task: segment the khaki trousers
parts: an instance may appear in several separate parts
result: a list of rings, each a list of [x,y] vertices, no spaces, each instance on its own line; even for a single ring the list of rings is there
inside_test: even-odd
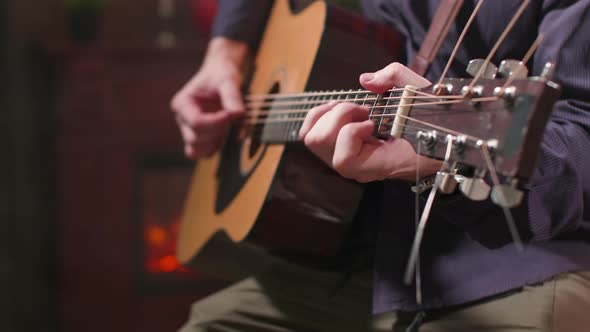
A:
[[[355,275],[343,283],[341,274],[314,271],[291,264],[281,263],[274,266],[256,277],[251,277],[193,304],[188,322],[178,332],[234,332],[266,331],[273,332],[321,332],[406,331],[415,316],[409,313],[388,313],[375,316],[370,315],[371,289],[371,276],[368,272]],[[425,332],[499,331],[506,332],[528,331],[559,332],[590,332],[590,271],[563,274],[540,284],[530,286],[472,304],[449,308],[427,311],[423,322],[416,331]]]

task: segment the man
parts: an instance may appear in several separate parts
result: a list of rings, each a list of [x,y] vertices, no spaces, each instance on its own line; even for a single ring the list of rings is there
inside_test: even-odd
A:
[[[413,195],[409,189],[416,172],[415,151],[403,140],[376,141],[371,138],[372,127],[366,109],[349,103],[331,103],[317,107],[308,114],[300,134],[309,149],[345,177],[384,185],[379,195],[381,207],[394,205],[395,217],[368,213],[368,209],[359,211],[359,234],[377,234],[369,238],[375,246],[373,266],[352,274],[347,282],[339,284],[342,269],[319,270],[279,260],[266,272],[245,280],[194,305],[190,319],[181,331],[392,331],[546,331],[586,331],[590,330],[590,183],[590,159],[585,157],[590,138],[590,24],[590,0],[576,1],[538,0],[531,3],[493,59],[522,58],[539,32],[546,36],[532,60],[532,74],[538,75],[546,61],[557,61],[558,65],[554,78],[563,88],[562,98],[556,104],[545,133],[535,171],[522,205],[512,211],[526,241],[526,250],[518,253],[506,229],[502,211],[490,201],[473,202],[459,194],[439,197],[431,217],[421,252],[423,302],[416,303],[414,287],[403,284],[403,275],[413,236]],[[208,157],[219,148],[231,121],[241,116],[244,108],[239,89],[243,61],[253,52],[272,1],[220,0],[218,14],[209,48],[201,69],[177,94],[172,103],[184,141],[186,155],[192,158]],[[435,0],[363,0],[363,9],[369,17],[387,23],[406,37],[406,55],[409,60],[416,54],[438,4]],[[496,0],[485,3],[460,51],[449,76],[463,76],[461,70],[469,59],[485,57],[521,3],[513,0]],[[476,1],[467,0],[425,79],[402,65],[394,63],[379,71],[360,75],[360,85],[377,93],[408,84],[424,86],[437,79]],[[439,162],[423,158],[420,174],[433,174],[440,166]]]

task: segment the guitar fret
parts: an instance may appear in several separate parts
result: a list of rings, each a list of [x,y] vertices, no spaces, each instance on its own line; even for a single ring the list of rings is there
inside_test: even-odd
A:
[[[269,143],[273,143],[290,142],[299,140],[299,132],[306,116],[309,110],[313,108],[331,101],[350,102],[363,106],[369,106],[370,110],[370,117],[377,114],[382,114],[379,105],[382,103],[380,95],[368,93],[361,89],[355,90],[344,90],[319,91],[302,94],[302,95],[288,98],[292,105],[285,103],[285,96],[278,101],[271,98],[264,101],[267,105],[260,108],[261,111],[266,112],[267,116],[261,115],[260,120],[267,120],[262,129],[262,141]],[[376,117],[372,120],[378,119],[382,121],[382,117]]]
[[[312,93],[311,96],[305,97],[305,101],[298,109],[302,111],[295,113],[293,117],[299,120],[297,120],[292,122],[292,126],[290,136],[290,141],[299,141],[299,132],[307,113],[309,109],[313,108],[313,99],[317,97]]]
[[[288,121],[291,117],[293,115],[289,113],[284,116],[283,115],[283,119],[287,120],[287,121],[283,123],[283,130],[282,135],[283,139],[285,142],[289,141],[290,137],[290,132],[292,123]],[[295,105],[299,105],[303,97],[301,98],[296,98],[295,102],[298,103]],[[295,106],[295,110],[299,109],[300,106]]]
[[[369,99],[375,99],[370,107],[370,110],[369,119],[372,119],[375,125],[373,135],[379,138],[378,133],[378,129],[381,123],[381,116],[380,116],[383,112],[382,108],[380,107],[382,102],[382,99],[383,95],[379,94],[371,94],[369,93],[366,98]]]
[[[369,94],[365,94],[364,98],[362,100],[361,106],[365,106],[365,104],[367,100]],[[372,112],[372,108],[369,113],[369,116],[371,116]]]
[[[380,118],[379,116],[378,122],[376,126],[375,131],[377,137],[382,137],[381,134],[382,127],[383,125],[384,119],[383,115],[386,113],[386,109],[380,108],[379,112],[378,112],[381,116]],[[386,105],[388,104],[390,100],[389,99],[386,101]],[[379,104],[379,106],[383,106],[381,105]]]
[[[364,94],[362,89],[358,89],[355,93],[357,100],[357,104],[364,106],[365,99]]]
[[[288,137],[289,137],[288,141],[297,141],[299,137],[299,131],[301,127],[302,120],[298,120],[296,121],[291,121],[290,123]],[[309,104],[310,97],[306,96],[301,104],[297,109],[304,111],[302,112],[293,113],[291,119],[299,119],[305,117],[306,112],[304,112],[307,108],[308,102]]]
[[[344,94],[344,98],[343,102],[347,102],[349,94],[348,96],[348,94]],[[343,92],[344,92],[344,90],[340,90]]]
[[[340,94],[339,94],[337,90],[333,90],[333,97],[332,95],[331,99],[334,99],[338,101],[342,101],[340,100],[344,97]]]
[[[377,129],[378,137],[382,138],[386,138],[390,137],[390,133],[391,125],[395,116],[395,113],[397,105],[395,102],[391,102],[394,100],[394,92],[389,92],[387,100],[385,107],[383,111],[383,115],[391,114],[391,117],[387,117],[383,116],[381,117],[379,125]],[[395,105],[390,105],[393,103]]]
[[[269,133],[273,128],[268,126],[263,123],[261,124],[255,124],[254,127],[254,132],[261,129],[258,127],[262,127],[261,133],[262,131],[261,138],[264,140],[265,137],[269,135]],[[262,106],[258,109],[262,112],[271,111],[273,107],[269,106]],[[271,116],[270,114],[265,117],[264,116],[255,118],[258,120],[258,119],[265,120],[272,117]],[[272,104],[272,98],[266,98],[265,100],[264,98],[264,103],[271,102]]]
[[[283,139],[284,142],[288,142],[290,140],[291,132],[291,127],[292,123],[288,120],[290,120],[292,115],[291,113],[286,113],[288,114],[283,114],[281,118],[286,121],[282,123],[282,130],[281,135]],[[301,98],[296,98],[295,101],[298,105],[300,105],[302,101],[305,97],[299,97]],[[297,106],[296,105],[295,110],[299,109],[301,106]]]
[[[355,102],[360,105],[363,106],[364,106],[364,104],[365,98],[361,98],[359,101],[359,96],[361,91],[363,90],[359,89],[355,92]]]

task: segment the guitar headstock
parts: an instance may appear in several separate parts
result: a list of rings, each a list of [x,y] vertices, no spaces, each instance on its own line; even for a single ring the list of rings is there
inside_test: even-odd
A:
[[[483,178],[492,168],[501,178],[504,194],[499,196],[508,196],[509,188],[515,189],[517,183],[531,176],[542,139],[545,126],[560,92],[559,86],[544,77],[519,78],[519,76],[512,77],[509,69],[503,69],[508,78],[483,78],[472,84],[473,79],[449,78],[435,85],[420,89],[406,88],[397,108],[395,121],[380,121],[377,131],[382,135],[387,131],[392,136],[401,137],[409,141],[420,154],[436,159],[445,160],[454,168],[468,169],[467,174],[454,177],[463,179],[460,184],[462,190],[468,197],[478,200],[487,198],[485,191],[476,187],[485,185]],[[523,72],[515,69],[516,63],[511,63],[505,67],[510,68],[512,73]],[[497,202],[502,205],[513,206],[517,203],[505,202]],[[495,76],[497,71],[493,69],[488,71]],[[450,154],[446,154],[451,140]],[[408,110],[404,115],[403,111],[404,106]]]

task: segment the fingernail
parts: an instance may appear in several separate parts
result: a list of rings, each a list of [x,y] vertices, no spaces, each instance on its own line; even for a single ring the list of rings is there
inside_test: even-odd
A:
[[[362,75],[361,73],[360,80],[365,83],[371,81],[375,78],[375,73],[363,73]]]

